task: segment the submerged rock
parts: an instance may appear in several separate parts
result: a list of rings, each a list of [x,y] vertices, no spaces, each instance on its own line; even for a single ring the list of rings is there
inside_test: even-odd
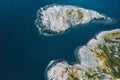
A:
[[[47,74],[47,79],[50,80],[115,80],[120,79],[120,29],[114,29],[116,30],[108,31],[104,31],[100,33],[97,37],[89,41],[87,45],[82,47],[78,49],[77,56],[79,62],[71,65],[72,64],[69,64],[65,61],[60,61],[58,60],[54,61],[50,64],[49,65],[46,72]]]
[[[111,23],[112,20],[104,15],[97,12],[93,10],[90,10],[78,7],[67,5],[53,5],[49,6],[42,8],[39,10],[38,11],[37,15],[36,24],[42,34],[43,33],[45,35],[56,34],[64,32],[69,29],[77,25],[84,24],[86,24],[92,21],[97,21],[95,20],[99,21],[108,22],[110,21]]]

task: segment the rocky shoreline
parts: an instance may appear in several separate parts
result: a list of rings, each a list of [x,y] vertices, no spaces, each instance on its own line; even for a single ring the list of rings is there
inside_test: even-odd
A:
[[[87,45],[82,47],[78,49],[76,56],[78,58],[79,62],[77,62],[74,64],[70,64],[63,60],[62,61],[58,60],[51,62],[48,67],[46,72],[47,76],[46,74],[48,80],[94,80],[92,79],[97,80],[115,80],[120,79],[120,29],[117,29],[109,31],[104,31],[99,34],[94,38],[89,41]]]
[[[42,8],[39,10],[38,10],[37,14],[37,18],[35,22],[35,23],[38,28],[40,32],[41,33],[45,35],[52,35],[61,33],[65,32],[73,27],[76,27],[74,26],[79,25],[86,24],[92,21],[100,21],[105,23],[106,22],[112,22],[112,19],[108,17],[93,10],[89,10],[84,8],[68,5],[48,5],[50,6],[46,6]]]

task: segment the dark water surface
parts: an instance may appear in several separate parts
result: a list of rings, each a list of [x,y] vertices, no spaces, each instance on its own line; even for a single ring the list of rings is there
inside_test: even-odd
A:
[[[44,80],[44,73],[47,66],[51,60],[60,59],[64,59],[70,62],[75,62],[74,52],[77,47],[85,44],[98,33],[104,30],[109,30],[113,29],[120,28],[120,0],[0,0],[0,80]],[[45,6],[46,5],[52,4],[55,3],[64,5],[66,4],[73,5],[95,10],[113,18],[116,19],[117,23],[109,25],[92,23],[85,26],[80,26],[77,28],[71,30],[64,34],[56,36],[50,37],[46,37],[42,35],[40,35],[38,30],[35,25],[34,22],[36,18],[36,13],[38,9]]]

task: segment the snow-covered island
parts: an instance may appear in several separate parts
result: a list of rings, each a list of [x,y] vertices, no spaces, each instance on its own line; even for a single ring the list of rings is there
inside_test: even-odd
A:
[[[35,22],[37,27],[38,27],[40,32],[45,35],[51,35],[61,33],[66,31],[71,28],[76,26],[77,25],[86,24],[92,21],[98,21],[107,22],[111,22],[112,20],[111,18],[107,17],[104,15],[97,12],[93,10],[90,10],[79,7],[68,5],[50,5],[46,6],[42,8],[39,10],[38,10],[37,14],[37,18]]]
[[[78,48],[76,55],[79,61],[74,64],[70,64],[65,61],[61,60],[51,61],[46,71],[46,74],[47,80],[120,80],[120,29],[116,29],[114,30],[108,31],[104,31],[99,34],[94,38],[89,41],[87,45],[80,48]]]

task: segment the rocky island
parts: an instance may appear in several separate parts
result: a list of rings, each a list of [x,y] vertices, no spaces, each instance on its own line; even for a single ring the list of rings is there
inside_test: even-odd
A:
[[[92,21],[98,21],[107,22],[111,22],[112,20],[111,18],[107,17],[104,15],[97,12],[93,10],[89,10],[84,8],[68,5],[49,5],[47,6],[46,6],[42,8],[39,10],[38,10],[37,14],[37,18],[35,22],[35,23],[38,28],[40,32],[41,33],[45,35],[51,35],[65,32],[66,31],[71,28],[76,26],[77,25],[86,24]]]
[[[82,47],[78,48],[76,55],[79,61],[74,64],[70,64],[63,60],[57,60],[50,62],[50,63],[46,71],[46,74],[47,80],[120,80],[120,29],[117,29],[109,31],[104,31],[99,34],[94,38],[89,41],[87,45]]]

